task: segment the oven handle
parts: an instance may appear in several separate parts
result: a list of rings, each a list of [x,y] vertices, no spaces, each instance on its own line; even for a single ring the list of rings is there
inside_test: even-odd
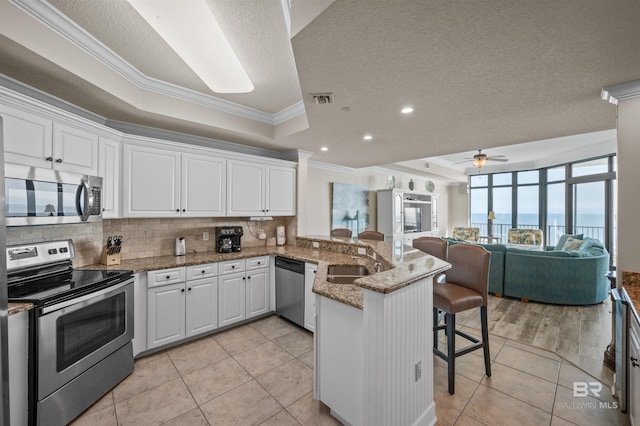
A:
[[[96,292],[87,294],[80,297],[65,301],[57,304],[42,308],[41,313],[45,315],[72,305],[76,305],[89,300],[97,300],[104,299],[111,296],[119,290],[126,286],[135,283],[135,278],[130,278],[123,282],[114,286],[109,287]]]

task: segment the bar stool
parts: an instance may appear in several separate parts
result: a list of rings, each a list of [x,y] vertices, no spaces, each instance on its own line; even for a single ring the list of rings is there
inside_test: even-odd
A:
[[[384,241],[384,234],[376,231],[364,231],[358,234],[358,239],[364,239],[371,240]]]
[[[485,374],[490,377],[491,373],[488,332],[487,308],[488,294],[488,278],[491,253],[480,246],[460,244],[449,247],[447,260],[453,267],[446,272],[446,282],[433,286],[433,307],[434,325],[433,329],[434,349],[434,354],[448,362],[448,390],[450,394],[454,394],[455,388],[455,359],[474,350],[483,348],[484,352]],[[474,337],[456,329],[455,317],[457,313],[475,308],[480,308],[482,340],[478,340]],[[438,349],[438,334],[439,330],[445,330],[447,338],[447,355]],[[473,343],[456,351],[455,346],[455,335],[463,337]],[[440,325],[440,320],[444,317],[445,324]]]
[[[447,260],[448,243],[441,238],[435,237],[420,237],[413,240],[413,247],[442,260]],[[440,273],[434,277],[433,281],[437,283],[442,283],[445,279],[445,273]]]
[[[337,229],[332,229],[330,232],[330,236],[341,237],[346,237],[350,238],[352,236],[352,232],[350,229],[344,228],[335,228]]]

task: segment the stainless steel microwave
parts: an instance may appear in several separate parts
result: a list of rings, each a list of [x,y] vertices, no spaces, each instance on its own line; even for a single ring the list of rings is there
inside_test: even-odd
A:
[[[5,188],[6,222],[7,226],[54,224],[88,222],[94,222],[102,219],[102,204],[101,200],[102,178],[59,171],[18,165],[10,164],[5,164]]]

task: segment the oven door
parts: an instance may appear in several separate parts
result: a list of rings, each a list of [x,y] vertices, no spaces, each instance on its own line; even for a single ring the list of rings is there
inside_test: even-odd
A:
[[[131,341],[133,337],[133,278],[126,281],[90,294],[43,308],[37,320],[37,361],[38,369],[37,378],[38,384],[37,399],[41,400]]]

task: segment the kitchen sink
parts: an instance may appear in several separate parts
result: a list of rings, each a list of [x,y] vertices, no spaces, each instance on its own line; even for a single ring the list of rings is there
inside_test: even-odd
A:
[[[327,281],[334,283],[343,284],[350,284],[357,279],[370,274],[365,266],[359,265],[329,265],[327,273]]]

